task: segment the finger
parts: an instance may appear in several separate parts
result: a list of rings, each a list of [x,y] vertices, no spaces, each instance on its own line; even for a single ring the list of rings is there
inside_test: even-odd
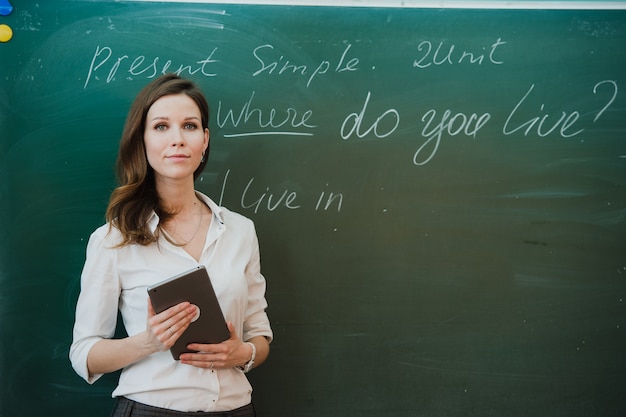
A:
[[[176,331],[171,327],[164,329],[164,331],[159,335],[158,336],[160,341],[168,348],[172,346],[175,342],[177,340],[176,337]]]
[[[190,325],[194,315],[193,309],[191,310],[184,310],[179,312],[175,315],[164,321],[160,326],[163,331],[167,331],[171,337],[175,337],[177,339]]]
[[[195,308],[191,308],[189,302],[183,302],[161,312],[150,319],[152,325],[156,327],[157,326],[162,326],[169,327],[179,321],[184,319],[193,312],[195,312]]]
[[[211,353],[216,354],[224,354],[229,351],[229,347],[223,342],[219,344],[206,344],[192,343],[187,345],[187,348],[192,351],[200,352],[203,354]]]
[[[214,354],[207,353],[203,353],[193,354],[187,353],[180,356],[181,363],[205,369],[216,369],[220,368],[224,366],[224,362],[216,358]]]
[[[195,308],[191,308],[191,304],[185,301],[171,307],[158,314],[165,318],[169,318],[184,315],[190,312],[195,312]]]
[[[234,326],[231,321],[228,321],[227,323],[227,327],[230,333],[230,339],[237,339],[237,338]]]
[[[164,327],[158,331],[157,335],[156,335],[161,344],[167,349],[171,348],[174,344],[181,336],[188,327],[190,322],[179,322],[169,327]]]
[[[176,342],[180,336],[184,333],[188,326],[188,324],[182,324],[184,325],[177,324],[166,329],[164,336],[165,336],[167,341],[172,344]]]
[[[173,307],[166,312],[160,314],[149,319],[149,323],[152,333],[156,336],[160,343],[170,348],[188,327],[195,313],[195,308],[190,306],[189,303],[185,303]],[[174,314],[173,317],[169,315]]]
[[[154,317],[156,314],[152,305],[150,297],[148,297],[148,303],[147,301],[148,309],[148,318]]]

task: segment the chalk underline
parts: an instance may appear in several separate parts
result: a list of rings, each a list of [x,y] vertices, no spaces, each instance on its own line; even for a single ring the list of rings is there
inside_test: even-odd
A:
[[[270,131],[266,132],[253,132],[239,133],[225,134],[222,136],[229,138],[237,137],[256,136],[264,136],[279,135],[302,136],[313,136],[313,133],[296,132],[282,131],[277,132]]]

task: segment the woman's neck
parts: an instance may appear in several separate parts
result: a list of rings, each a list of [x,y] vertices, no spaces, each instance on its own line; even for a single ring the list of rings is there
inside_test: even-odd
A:
[[[184,216],[188,215],[192,215],[198,211],[197,206],[199,202],[192,182],[188,184],[167,184],[157,185],[157,191],[161,201],[162,206],[169,212]]]

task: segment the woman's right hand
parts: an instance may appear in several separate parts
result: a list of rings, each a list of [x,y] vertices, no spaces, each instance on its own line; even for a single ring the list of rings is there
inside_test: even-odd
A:
[[[197,307],[187,302],[180,303],[158,314],[156,314],[149,298],[148,301],[148,308],[147,331],[149,340],[148,343],[152,346],[155,351],[164,351],[170,349],[188,327],[195,315]]]
[[[168,350],[188,327],[196,313],[196,307],[188,302],[183,302],[160,313],[156,314],[148,298],[147,330],[136,335],[119,339],[102,339],[95,344],[89,352],[87,360],[87,367],[90,376],[116,371],[140,360],[156,352]]]

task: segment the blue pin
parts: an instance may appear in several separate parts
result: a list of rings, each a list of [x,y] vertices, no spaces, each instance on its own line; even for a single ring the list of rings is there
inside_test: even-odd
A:
[[[9,15],[13,10],[13,7],[8,0],[0,0],[0,15],[5,16]]]

